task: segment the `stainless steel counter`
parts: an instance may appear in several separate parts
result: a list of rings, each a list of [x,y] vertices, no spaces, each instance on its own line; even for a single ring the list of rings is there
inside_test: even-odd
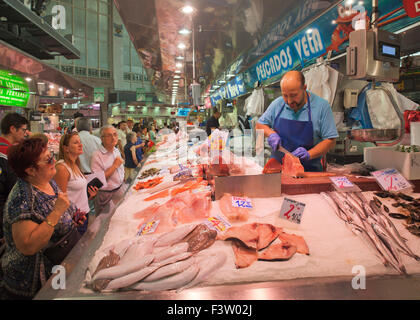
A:
[[[331,277],[305,278],[290,280],[266,282],[259,282],[197,288],[181,291],[149,292],[129,291],[104,294],[98,293],[89,293],[84,289],[80,292],[84,280],[87,267],[96,251],[101,245],[105,235],[108,230],[111,218],[119,204],[108,212],[99,215],[97,223],[101,223],[98,229],[94,222],[62,264],[66,270],[66,290],[56,290],[52,288],[53,275],[35,297],[36,300],[62,299],[79,299],[152,300],[266,300],[293,299],[408,299],[420,299],[420,274],[405,276],[380,276],[366,277],[366,289],[356,290],[352,288],[352,277]]]

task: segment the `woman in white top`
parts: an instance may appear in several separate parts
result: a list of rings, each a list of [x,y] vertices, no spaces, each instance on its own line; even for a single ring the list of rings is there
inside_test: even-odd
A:
[[[59,148],[59,159],[56,164],[56,169],[57,171],[54,179],[61,190],[67,193],[69,199],[80,211],[80,219],[85,223],[78,230],[83,235],[87,228],[90,208],[89,208],[87,192],[88,191],[90,196],[89,199],[90,199],[96,196],[98,189],[92,186],[87,190],[87,181],[80,168],[80,162],[79,157],[83,152],[83,145],[77,132],[71,132],[73,133],[64,134],[61,138]]]

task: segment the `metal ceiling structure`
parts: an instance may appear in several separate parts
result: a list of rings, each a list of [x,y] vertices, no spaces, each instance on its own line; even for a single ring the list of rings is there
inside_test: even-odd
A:
[[[69,59],[80,59],[80,53],[78,49],[72,45],[72,43],[62,36],[40,17],[27,7],[21,2],[16,0],[0,0],[0,39],[26,52],[30,52],[33,56],[39,59],[54,59],[54,55],[60,54]]]
[[[267,0],[129,0],[113,0],[136,50],[148,71],[148,76],[153,79],[152,84],[158,89],[170,96],[177,62],[183,62],[178,95],[183,96],[186,91],[184,82],[185,78],[188,86],[192,83],[194,58],[197,80],[203,87],[221,75],[238,56],[260,43],[266,33],[285,16],[287,12],[300,6],[312,6],[311,9],[327,10],[338,1]],[[245,61],[247,65],[265,55],[266,51],[257,50]],[[186,5],[190,5],[195,9],[192,15],[185,14],[180,10]],[[194,32],[184,35],[178,32],[184,28]],[[285,37],[279,37],[275,39],[269,39],[273,43],[279,43]],[[182,42],[186,47],[182,50],[177,47]],[[184,59],[179,61],[175,58],[181,56]],[[192,39],[194,33],[194,48]]]

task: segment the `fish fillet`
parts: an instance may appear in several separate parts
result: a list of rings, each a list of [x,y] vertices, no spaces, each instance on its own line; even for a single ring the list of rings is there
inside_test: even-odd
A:
[[[271,244],[277,237],[278,235],[277,228],[274,226],[270,224],[258,224],[257,229],[258,234],[259,236],[257,246],[257,250],[261,250],[265,248]]]
[[[145,209],[138,212],[133,215],[134,218],[137,219],[142,219],[144,222],[145,220],[147,221],[151,218],[160,206],[158,203],[155,203]]]
[[[309,255],[309,249],[303,237],[294,234],[290,234],[283,232],[281,232],[278,237],[284,242],[288,242],[292,245],[297,247],[297,252],[303,254]]]
[[[245,247],[242,243],[236,240],[235,240],[233,241],[232,242],[232,246],[235,257],[235,262],[236,268],[245,268],[251,265],[256,261],[258,260],[258,254],[256,250],[254,249],[249,248]]]
[[[297,250],[296,246],[294,246],[288,243],[284,243],[280,244],[273,244],[270,246],[265,250],[258,254],[258,260],[288,260],[295,254]]]
[[[302,177],[304,173],[304,169],[299,159],[300,158],[298,158],[286,153],[284,156],[283,161],[283,174],[289,175],[295,177]]]
[[[263,170],[263,174],[278,173],[282,172],[282,167],[281,163],[276,160],[275,158],[270,158],[264,167]]]
[[[165,190],[164,190],[153,195],[149,197],[144,199],[146,201],[150,201],[162,198],[168,197],[169,195],[169,190],[167,189]]]
[[[230,222],[245,221],[247,221],[249,217],[249,213],[250,209],[245,208],[241,208],[232,206],[232,195],[227,193],[223,195],[223,196],[219,201],[219,206],[223,214],[227,217]]]
[[[240,226],[235,226],[230,228],[223,234],[218,236],[218,239],[223,240],[231,239],[232,238],[237,239],[241,241],[248,247],[253,249],[257,249],[259,236],[257,228],[259,223],[254,223],[252,224],[248,224]]]
[[[211,246],[215,242],[217,234],[217,231],[209,229],[205,224],[200,224],[184,239],[188,244],[188,252],[197,252],[205,249]]]

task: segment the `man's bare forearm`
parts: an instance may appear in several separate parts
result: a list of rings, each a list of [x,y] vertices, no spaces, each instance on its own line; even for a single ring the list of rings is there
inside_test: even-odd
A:
[[[310,155],[310,159],[313,159],[318,158],[324,155],[335,146],[336,142],[336,139],[334,138],[330,139],[323,140],[314,147],[310,150],[308,150],[308,152]]]

